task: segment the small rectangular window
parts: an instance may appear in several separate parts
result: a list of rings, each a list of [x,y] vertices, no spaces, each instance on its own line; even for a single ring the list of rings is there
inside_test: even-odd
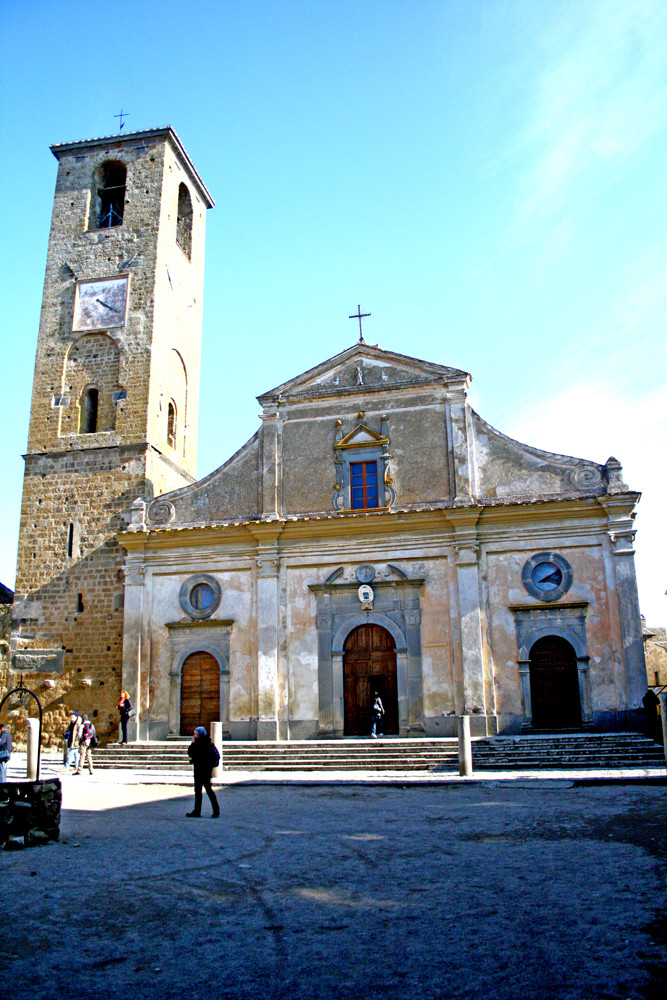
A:
[[[364,509],[377,508],[379,504],[377,461],[370,462],[350,463],[350,479],[351,509]]]

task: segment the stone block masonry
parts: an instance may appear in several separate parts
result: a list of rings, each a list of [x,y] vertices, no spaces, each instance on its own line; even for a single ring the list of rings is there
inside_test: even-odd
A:
[[[5,850],[20,849],[27,847],[40,846],[50,841],[59,839],[61,808],[61,784],[59,779],[32,781],[0,783],[0,844]]]

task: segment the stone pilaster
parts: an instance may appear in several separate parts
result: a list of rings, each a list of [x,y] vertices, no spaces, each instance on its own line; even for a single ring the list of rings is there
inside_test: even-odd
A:
[[[450,470],[453,497],[462,503],[472,503],[475,491],[472,431],[469,412],[466,402],[468,381],[466,380],[449,388],[447,392],[447,429],[449,442]]]
[[[261,446],[262,489],[262,514],[266,517],[276,517],[280,515],[282,489],[281,482],[282,460],[282,421],[278,408],[267,409],[262,415]]]
[[[318,662],[320,666],[318,673],[319,705],[319,736],[326,738],[334,738],[337,734],[335,729],[340,728],[342,735],[342,726],[337,727],[335,722],[334,687],[334,676],[332,660],[332,624],[331,595],[327,593],[318,594],[316,622],[318,637]]]
[[[407,644],[407,662],[406,666],[407,684],[407,710],[408,736],[423,736],[425,732],[423,706],[423,685],[421,655],[421,612],[418,595],[416,592],[408,598],[413,605],[406,608],[404,613],[405,629]]]
[[[448,511],[448,519],[454,526],[458,599],[460,622],[463,702],[461,715],[486,716],[482,635],[482,612],[480,600],[479,549],[476,526],[481,509]]]
[[[633,519],[634,509],[639,494],[598,497],[600,505],[606,510],[609,520],[609,536],[614,563],[616,586],[627,686],[627,706],[630,713],[639,710],[647,687],[647,680],[639,601],[637,587],[633,544],[635,533]]]
[[[142,678],[144,585],[145,569],[142,551],[134,552],[127,557],[125,568],[124,617],[122,675],[122,688],[128,692],[132,704],[136,712],[136,716],[128,721],[128,739],[132,741],[138,739],[142,716],[142,701],[141,682]]]
[[[257,740],[280,740],[279,702],[279,654],[280,620],[279,587],[280,558],[279,537],[283,523],[254,524],[249,529],[257,541],[256,574],[257,662],[257,693],[258,701]]]

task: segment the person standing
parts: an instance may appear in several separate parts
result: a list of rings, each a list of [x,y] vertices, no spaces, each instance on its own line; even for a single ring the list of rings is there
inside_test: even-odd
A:
[[[127,729],[128,719],[135,713],[127,691],[123,690],[120,693],[118,708],[120,715],[120,722],[122,737],[120,741],[120,745],[127,744],[128,740],[127,733]]]
[[[378,691],[374,691],[374,700],[372,712],[373,721],[372,722],[371,737],[376,738],[383,733],[381,732],[382,724],[382,719],[384,715],[384,708]]]
[[[79,746],[83,724],[77,711],[70,712],[70,722],[68,727],[64,734],[65,748],[65,754],[64,769],[69,770],[71,764],[77,770],[79,761]]]
[[[6,783],[7,779],[7,766],[12,750],[13,742],[11,734],[9,730],[5,728],[4,724],[0,722],[0,783]]]
[[[94,740],[96,745],[96,736],[95,727],[86,714],[82,715],[82,727],[79,748],[80,754],[77,769],[75,773],[80,775],[87,759],[90,774],[93,774],[92,752],[91,747]]]
[[[205,789],[212,806],[212,818],[217,818],[220,814],[218,802],[211,785],[212,769],[219,764],[219,753],[207,734],[205,727],[199,726],[194,731],[194,738],[188,749],[188,754],[194,766],[194,781],[195,801],[193,811],[187,813],[186,817],[200,817],[202,804],[202,790]]]

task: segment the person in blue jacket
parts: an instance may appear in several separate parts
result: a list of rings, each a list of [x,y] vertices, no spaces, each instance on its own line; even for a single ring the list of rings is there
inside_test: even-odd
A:
[[[0,723],[0,783],[5,783],[7,780],[7,764],[11,755],[13,743],[11,733],[5,727],[3,723]]]

